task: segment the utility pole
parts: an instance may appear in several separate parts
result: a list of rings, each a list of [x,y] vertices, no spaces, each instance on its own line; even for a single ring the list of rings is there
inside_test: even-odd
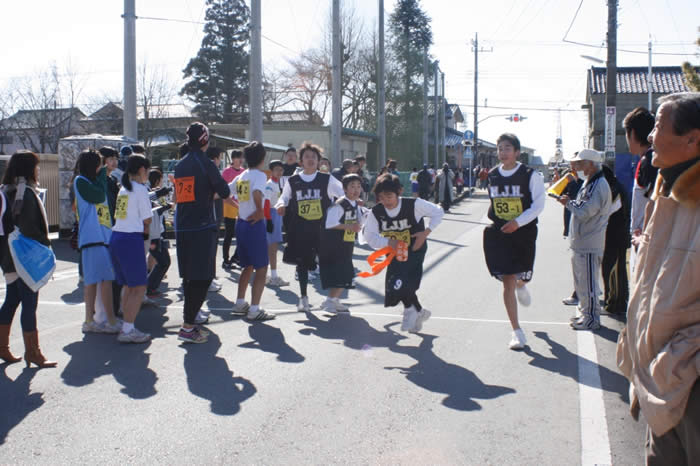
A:
[[[615,156],[616,125],[616,57],[617,35],[617,0],[608,0],[608,22],[607,45],[606,93],[606,114],[605,137],[605,159],[610,162],[614,162]]]
[[[379,48],[377,84],[378,90],[378,106],[377,110],[378,124],[379,148],[379,157],[380,167],[386,166],[386,136],[385,113],[385,62],[384,39],[384,0],[378,0],[378,48]]]
[[[333,0],[332,9],[332,111],[332,116],[331,135],[332,143],[331,160],[332,166],[338,167],[342,164],[341,147],[341,124],[342,120],[341,97],[341,48],[340,44],[341,40],[340,35],[340,0]]]
[[[477,163],[481,163],[482,167],[486,166],[486,160],[479,161],[479,150],[478,127],[479,120],[478,119],[478,52],[483,52],[492,51],[492,48],[488,50],[483,49],[479,49],[478,40],[478,33],[475,33],[475,38],[472,42],[472,49],[474,53],[474,107],[473,111],[474,115],[474,134],[473,157]]]
[[[261,0],[251,0],[251,51],[249,61],[249,88],[249,99],[250,103],[249,114],[249,140],[254,141],[263,142],[262,88],[261,26]]]
[[[137,140],[138,134],[136,104],[136,63],[135,22],[136,18],[135,11],[135,0],[124,0],[124,57],[123,108],[124,112],[123,119],[123,133],[125,137],[133,140]]]
[[[439,137],[439,102],[438,104],[439,96],[439,92],[438,88],[439,84],[439,62],[436,60],[434,64],[434,147],[435,169],[437,169],[439,165],[439,150],[440,142],[438,141]]]
[[[648,62],[649,60],[648,69],[647,83],[648,91],[648,111],[650,112],[654,111],[652,109],[653,102],[652,101],[653,98],[652,93],[653,93],[652,86],[652,47],[651,36],[648,43]]]
[[[427,47],[425,47],[423,57],[423,106],[422,127],[423,133],[422,144],[423,164],[428,164],[428,54]]]
[[[443,158],[443,162],[446,163],[447,161],[447,150],[445,145],[446,121],[445,109],[446,105],[445,92],[445,76],[444,72],[441,72],[441,103],[440,107],[441,137],[441,142],[440,151]]]

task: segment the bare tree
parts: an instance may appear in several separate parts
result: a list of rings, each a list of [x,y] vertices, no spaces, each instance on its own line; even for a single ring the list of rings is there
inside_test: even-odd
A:
[[[12,88],[7,86],[0,89],[0,154],[5,154],[5,145],[9,144],[9,140],[11,133],[11,126],[10,128],[11,121],[7,119],[15,112],[15,105],[16,95]]]
[[[33,79],[14,80],[10,87],[16,98],[16,106],[19,110],[8,119],[10,129],[18,138],[24,147],[40,153],[50,152],[57,153],[58,149],[58,141],[62,138],[82,131],[78,121],[86,116],[74,105],[80,94],[82,86],[78,80],[76,71],[69,69],[65,73],[61,73],[57,65],[53,63],[48,69],[40,73]]]
[[[272,122],[272,113],[286,107],[294,101],[289,91],[284,73],[275,69],[268,68],[263,70],[262,80],[263,84],[263,116],[265,121]]]
[[[299,57],[289,60],[291,68],[285,75],[287,83],[286,89],[291,95],[289,103],[306,112],[308,121],[313,122],[316,114],[324,121],[330,104],[331,98],[329,90],[330,73],[327,58],[322,51],[316,49],[302,53]]]
[[[144,141],[144,145],[147,149],[151,144],[158,128],[158,120],[169,117],[174,98],[177,94],[177,88],[163,67],[150,65],[145,61],[139,66],[137,77],[137,104],[140,115],[140,133]]]

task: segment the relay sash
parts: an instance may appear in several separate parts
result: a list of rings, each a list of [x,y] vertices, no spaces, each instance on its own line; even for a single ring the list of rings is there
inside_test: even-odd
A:
[[[389,246],[378,250],[368,256],[367,261],[371,269],[369,272],[361,272],[357,275],[362,278],[365,278],[377,275],[387,267],[392,261],[395,258],[402,262],[407,260],[408,254],[408,244],[402,241],[399,241],[396,249]],[[383,256],[387,257],[382,261],[378,261]]]

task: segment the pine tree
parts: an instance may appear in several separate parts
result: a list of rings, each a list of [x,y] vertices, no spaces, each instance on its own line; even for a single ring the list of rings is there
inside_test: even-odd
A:
[[[430,25],[430,19],[422,9],[419,0],[398,0],[395,11],[391,15],[389,21],[390,38],[387,56],[387,106],[386,110],[387,120],[387,155],[400,161],[401,170],[421,164],[422,112],[423,51],[432,44],[432,33]]]
[[[230,120],[233,112],[244,112],[247,108],[248,102],[249,24],[249,10],[244,0],[206,0],[207,7],[204,30],[205,34],[198,55],[191,59],[183,71],[185,79],[190,78],[180,91],[180,95],[187,96],[197,104],[192,111],[202,120],[225,122]]]

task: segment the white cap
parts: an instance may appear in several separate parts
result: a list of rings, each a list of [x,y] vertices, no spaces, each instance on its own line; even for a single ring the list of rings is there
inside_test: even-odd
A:
[[[569,159],[570,162],[575,161],[580,161],[587,160],[600,163],[603,161],[603,155],[602,153],[592,149],[583,149],[576,155],[573,158]]]

